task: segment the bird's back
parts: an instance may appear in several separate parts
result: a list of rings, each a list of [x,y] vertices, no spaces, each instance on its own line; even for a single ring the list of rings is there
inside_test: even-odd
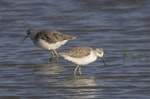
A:
[[[58,31],[54,30],[45,30],[38,32],[35,38],[36,39],[42,39],[50,43],[54,43],[59,42],[65,40],[71,40],[75,38],[73,35],[70,35],[64,34]]]
[[[86,46],[82,46],[80,47],[76,47],[69,51],[65,52],[58,53],[62,56],[65,55],[76,58],[81,58],[90,54],[90,53],[93,49],[90,47]]]

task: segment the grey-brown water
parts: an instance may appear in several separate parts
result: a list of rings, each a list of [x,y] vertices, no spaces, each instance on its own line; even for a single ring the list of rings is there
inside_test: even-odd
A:
[[[0,3],[0,71],[0,99],[61,99],[102,99],[150,99],[150,4],[150,0],[1,0]],[[74,64],[68,62],[60,57],[60,61],[59,64],[49,62],[50,53],[34,46],[32,42],[29,39],[20,44],[21,38],[26,35],[26,30],[32,27],[38,30],[45,29],[51,29],[58,30],[64,33],[71,34],[77,36],[77,39],[69,42],[65,45],[61,47],[58,51],[64,51],[77,46],[85,45],[93,47],[102,47],[105,51],[105,59],[107,66],[104,66],[102,62],[99,60],[86,66],[82,67],[83,76],[77,76],[76,80],[73,77]]]

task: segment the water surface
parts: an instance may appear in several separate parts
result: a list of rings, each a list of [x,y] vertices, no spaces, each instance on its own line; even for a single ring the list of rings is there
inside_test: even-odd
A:
[[[150,52],[149,54],[150,48],[150,27],[150,10],[149,0],[120,0],[122,1],[114,0],[62,0],[64,1],[56,0],[43,0],[45,1],[37,0],[33,1],[29,0],[0,0],[0,29],[1,33],[0,40],[0,87],[0,97],[4,99],[42,99],[51,99],[49,98],[58,99],[58,98],[65,99],[120,99],[124,98],[131,99],[150,99]],[[61,56],[59,64],[53,63],[49,63],[50,52],[41,49],[34,46],[32,42],[29,39],[20,44],[21,38],[26,35],[26,31],[31,27],[37,30],[46,29],[51,29],[58,30],[64,33],[77,36],[77,39],[71,41],[57,50],[60,51],[65,51],[77,46],[90,46],[94,48],[101,47],[106,51],[104,56],[107,66],[103,66],[103,63],[99,60],[82,68],[83,76],[78,76],[74,80],[73,72],[75,65],[66,61]]]

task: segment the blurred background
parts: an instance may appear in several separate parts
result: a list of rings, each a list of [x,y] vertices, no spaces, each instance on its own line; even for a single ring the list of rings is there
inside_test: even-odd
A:
[[[60,98],[69,99],[77,99],[75,98],[84,99],[119,99],[123,98],[134,99],[142,99],[140,98],[149,99],[150,97],[150,38],[150,27],[150,0],[61,0],[9,0],[1,0],[0,3],[0,98],[5,99],[47,99],[51,98],[56,99]],[[50,52],[37,48],[30,39],[28,39],[22,43],[19,43],[26,34],[26,31],[30,28],[34,28],[38,31],[45,29],[57,30],[64,33],[73,35],[77,37],[75,40],[70,41],[65,45],[61,47],[58,51],[65,51],[77,46],[90,46],[94,48],[98,47],[102,47],[105,52],[104,58],[108,67],[103,66],[103,63],[99,60],[86,66],[83,66],[83,76],[78,76],[75,80],[73,77],[73,71],[76,65],[66,61],[61,56],[59,64],[53,63],[49,63]]]

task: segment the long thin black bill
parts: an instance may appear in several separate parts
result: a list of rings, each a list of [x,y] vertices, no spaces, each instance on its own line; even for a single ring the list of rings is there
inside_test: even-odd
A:
[[[105,63],[104,59],[102,57],[101,59],[105,66],[107,66]]]
[[[23,38],[20,42],[21,43],[26,39],[28,38],[28,35],[24,37]]]

